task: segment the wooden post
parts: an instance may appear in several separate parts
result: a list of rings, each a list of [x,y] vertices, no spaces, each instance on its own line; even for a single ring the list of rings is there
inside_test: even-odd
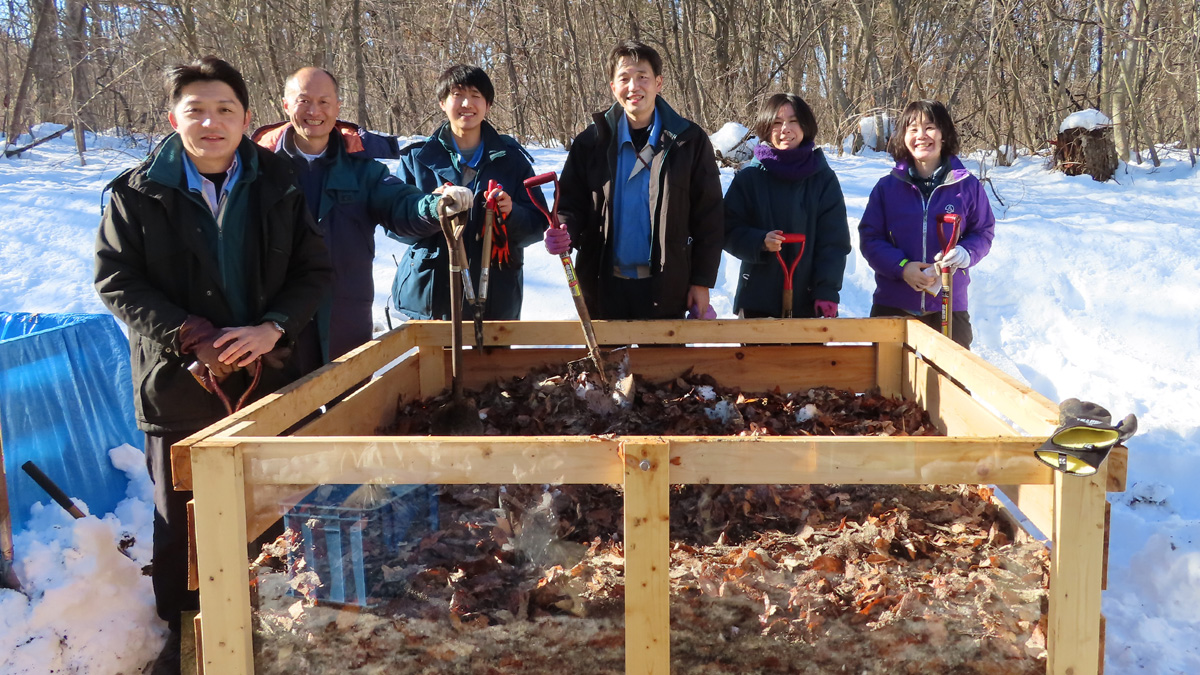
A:
[[[1054,528],[1050,567],[1047,672],[1051,675],[1090,675],[1100,672],[1100,615],[1107,475],[1103,466],[1094,476],[1083,478],[1055,472]]]
[[[420,387],[419,398],[429,398],[437,395],[446,389],[448,380],[446,373],[447,367],[446,350],[439,346],[427,346],[421,345],[418,350],[418,364]]]
[[[249,577],[246,544],[246,502],[242,452],[238,446],[199,445],[192,448],[192,477],[195,505],[196,544],[201,611],[205,621],[202,638],[203,668],[205,672],[226,675],[250,675],[254,672]]]
[[[11,516],[8,498],[2,439],[0,439],[0,575],[6,576],[10,574],[11,564],[14,560],[14,550],[11,526]],[[11,581],[10,579],[0,578],[0,582]]]
[[[667,675],[671,672],[670,649],[669,569],[670,563],[669,534],[670,444],[662,439],[643,443],[623,443],[624,470],[625,608],[625,626],[626,672],[642,675]]]
[[[876,344],[876,383],[884,395],[897,397],[903,395],[904,355],[902,342],[881,342]]]

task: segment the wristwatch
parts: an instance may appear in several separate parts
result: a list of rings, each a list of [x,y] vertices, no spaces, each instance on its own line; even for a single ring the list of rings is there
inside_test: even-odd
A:
[[[276,321],[272,320],[270,323],[274,328],[276,330],[280,333],[280,337],[284,337],[286,334],[286,332],[280,323]]]

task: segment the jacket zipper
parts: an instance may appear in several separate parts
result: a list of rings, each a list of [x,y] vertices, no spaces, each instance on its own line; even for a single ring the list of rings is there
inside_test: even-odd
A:
[[[915,189],[917,189],[922,201],[923,212],[922,221],[922,262],[925,262],[927,258],[928,230],[928,207],[936,190],[944,186],[955,184],[963,179],[961,178],[956,180],[944,182],[934,187],[927,199],[919,188],[913,183],[908,183]],[[925,313],[926,309],[925,305],[927,293],[921,291],[921,312]],[[951,281],[953,284],[953,277]]]

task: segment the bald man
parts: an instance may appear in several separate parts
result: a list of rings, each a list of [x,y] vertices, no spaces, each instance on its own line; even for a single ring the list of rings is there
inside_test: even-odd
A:
[[[317,320],[299,340],[297,346],[306,364],[316,366],[340,356],[372,338],[374,232],[377,225],[402,237],[422,237],[440,233],[435,210],[440,195],[427,194],[393,176],[375,157],[390,155],[386,139],[360,129],[357,125],[338,120],[341,104],[336,77],[321,68],[308,67],[298,70],[286,82],[282,104],[288,120],[256,130],[251,138],[258,144],[290,159],[311,213],[326,241],[335,273],[331,297],[326,298],[318,311]],[[469,192],[465,200],[464,208],[471,206]],[[447,201],[455,201],[447,191]]]

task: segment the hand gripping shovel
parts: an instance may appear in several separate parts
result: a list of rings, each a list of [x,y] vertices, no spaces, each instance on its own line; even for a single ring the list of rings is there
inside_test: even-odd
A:
[[[497,189],[503,189],[496,181],[491,180],[487,186],[483,235],[479,289],[475,305],[474,321],[475,341],[476,349],[483,350],[483,314],[486,308],[494,233],[497,218],[500,217],[498,205],[492,195]]]
[[[431,420],[431,430],[434,435],[483,435],[483,426],[474,402],[463,398],[461,379],[462,369],[462,308],[464,289],[470,288],[469,273],[466,269],[467,261],[461,236],[466,224],[466,213],[454,216],[455,223],[451,223],[451,217],[446,215],[439,203],[440,222],[449,252],[450,283],[451,295],[450,299],[452,364],[452,400],[434,411]],[[470,302],[474,299],[473,292],[469,297]]]
[[[961,217],[957,214],[948,213],[942,215],[938,223],[938,231],[939,241],[942,246],[942,259],[944,260],[957,245],[960,234]],[[941,281],[942,285],[941,296],[942,301],[941,318],[942,332],[948,338],[952,338],[952,282],[953,268],[944,265],[941,271]],[[946,237],[945,230],[946,225],[950,225],[950,236]]]
[[[604,364],[586,305],[582,296],[575,270],[568,252],[563,252],[560,256],[574,303],[580,319],[590,357],[605,388],[609,390],[610,384],[604,368]],[[524,180],[524,186],[532,201],[548,220],[550,227],[557,228],[561,227],[557,212],[559,191],[557,176],[553,171]],[[549,182],[554,182],[554,197],[552,209],[548,212],[534,196],[533,190]]]
[[[782,255],[782,248],[776,252],[776,256],[783,271],[784,277],[782,304],[782,318],[793,318],[793,288],[794,274],[799,261],[803,255],[807,235],[789,233],[784,235],[783,244],[800,243],[800,248],[790,265],[786,264]]]

